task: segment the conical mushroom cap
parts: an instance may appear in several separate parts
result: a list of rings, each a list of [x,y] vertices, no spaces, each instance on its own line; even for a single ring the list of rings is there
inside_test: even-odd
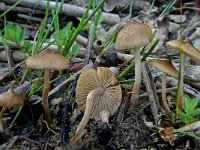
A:
[[[173,65],[169,59],[157,59],[153,58],[155,59],[150,59],[148,60],[148,64],[153,67],[160,71],[165,73],[169,76],[171,76],[177,79],[179,78],[179,73],[175,67]]]
[[[153,35],[150,26],[146,24],[135,22],[130,22],[118,33],[115,45],[116,49],[122,52],[124,52],[126,50],[131,50],[148,45],[151,41],[153,37]]]
[[[167,47],[174,50],[178,52],[180,52],[180,45],[181,43],[181,48],[184,53],[194,61],[200,63],[200,51],[194,47],[190,44],[186,43],[188,42],[182,41],[182,44],[180,40],[173,40],[166,43],[166,45]]]
[[[59,70],[64,70],[68,68],[69,66],[69,60],[68,60],[63,56],[56,52],[48,50],[44,50],[46,51],[43,51],[36,55],[32,56],[25,60],[26,67],[32,69],[36,69],[40,70],[44,69]]]
[[[93,69],[88,69],[83,72],[80,76],[77,83],[76,94],[76,101],[80,110],[85,110],[87,97],[89,92],[98,87],[102,87],[104,89],[104,93],[100,96],[97,96],[94,101],[94,105],[93,105],[91,118],[93,118],[97,120],[100,120],[100,112],[103,110],[108,110],[111,114],[112,115],[116,112],[120,104],[122,99],[122,95],[121,86],[120,86],[116,77],[108,68],[102,67],[98,67],[97,70]]]

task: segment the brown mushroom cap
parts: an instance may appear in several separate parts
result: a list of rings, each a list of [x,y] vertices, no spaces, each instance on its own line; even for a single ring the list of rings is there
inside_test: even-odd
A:
[[[8,107],[16,107],[21,106],[24,102],[24,100],[26,95],[27,94],[23,93],[19,95],[17,95],[14,91],[10,89],[9,91],[8,89],[8,91],[1,94],[0,95],[0,106],[3,106],[7,108]]]
[[[27,68],[34,69],[42,70],[43,69],[61,70],[64,70],[68,68],[69,66],[69,60],[68,60],[63,56],[61,55],[57,52],[52,51],[48,50],[44,50],[46,51],[43,51],[36,55],[32,56],[25,60],[25,65],[26,63]]]
[[[77,83],[76,94],[76,101],[78,105],[78,106],[81,110],[85,110],[87,97],[89,92],[98,87],[102,87],[104,91],[104,92],[101,96],[97,96],[95,100],[94,101],[94,105],[93,105],[91,118],[93,118],[97,120],[101,120],[100,113],[103,110],[108,110],[112,116],[115,112],[116,112],[121,102],[122,96],[121,86],[120,86],[116,77],[108,68],[102,67],[98,67],[97,70],[93,69],[88,69],[83,72],[80,76]]]
[[[180,52],[180,46],[181,44],[181,48],[184,53],[193,60],[199,63],[200,63],[200,51],[194,47],[190,44],[186,43],[188,42],[182,41],[182,42],[179,40],[173,40],[166,43],[166,45],[167,47],[174,50],[178,52]]]
[[[178,71],[173,65],[169,59],[159,59],[153,58],[155,59],[149,59],[148,62],[149,65],[161,71],[162,72],[166,73],[168,76],[171,76],[177,79],[179,78],[179,73]]]
[[[149,25],[137,22],[130,22],[118,33],[115,45],[116,49],[122,52],[124,52],[126,50],[131,50],[144,46],[148,45],[151,41],[153,37],[153,35],[151,29]]]

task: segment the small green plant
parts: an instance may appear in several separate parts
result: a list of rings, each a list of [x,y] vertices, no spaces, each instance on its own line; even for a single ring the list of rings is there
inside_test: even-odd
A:
[[[53,35],[53,37],[57,44],[59,48],[63,48],[61,47],[64,46],[67,42],[69,40],[69,36],[71,32],[72,28],[72,22],[67,23],[67,26],[64,28],[55,32]]]
[[[50,128],[55,128],[57,126],[58,120],[55,118],[53,118],[50,125],[52,127]]]
[[[53,38],[56,42],[58,46],[60,52],[62,55],[64,47],[69,39],[70,39],[70,35],[71,35],[73,31],[72,24],[73,23],[69,22],[66,27],[60,30],[58,28],[57,31],[53,34]],[[77,56],[79,52],[80,48],[78,44],[75,42],[74,42],[70,49],[69,53],[64,57],[68,57],[66,58],[69,59],[73,56]]]
[[[178,119],[182,122],[186,124],[189,124],[199,120],[197,117],[199,114],[200,116],[200,108],[197,107],[198,103],[198,99],[194,98],[191,98],[187,95],[186,94],[183,98],[182,104],[183,108],[183,110],[178,109]]]
[[[21,45],[25,38],[25,30],[23,30],[17,25],[10,23],[9,23],[5,26],[4,31],[5,33],[4,38],[7,40],[14,42],[20,47],[21,47]]]

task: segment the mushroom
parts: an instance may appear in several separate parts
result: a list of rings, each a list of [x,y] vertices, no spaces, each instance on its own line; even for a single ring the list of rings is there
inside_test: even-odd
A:
[[[0,95],[0,106],[3,106],[0,113],[0,132],[1,132],[5,131],[3,130],[3,126],[2,119],[4,114],[7,109],[7,108],[12,107],[18,107],[23,105],[25,98],[26,94],[30,91],[30,88],[28,88],[30,85],[31,84],[27,82],[22,85],[12,90],[13,89],[9,89],[8,91],[1,94]]]
[[[177,40],[171,40],[173,41],[168,41],[166,44],[167,48],[173,49],[174,50],[178,52],[180,52],[181,51],[182,50],[184,54],[185,55],[189,57],[194,61],[198,63],[200,63],[200,51],[197,49],[191,44],[189,42]],[[181,50],[180,51],[180,46],[181,44],[181,49]]]
[[[68,68],[69,66],[69,61],[63,56],[56,52],[48,50],[44,51],[43,51],[36,55],[32,56],[25,60],[26,67],[30,69],[43,70],[44,68],[44,87],[42,96],[44,115],[45,113],[45,119],[49,125],[51,121],[51,114],[48,99],[48,95],[50,88],[50,70],[64,70]]]
[[[108,68],[102,67],[98,67],[97,70],[91,68],[84,71],[80,76],[77,83],[76,94],[76,101],[80,110],[85,110],[84,116],[83,117],[80,123],[77,128],[75,136],[70,140],[70,144],[73,144],[77,142],[83,134],[81,134],[85,128],[90,118],[92,118],[96,120],[101,120],[108,123],[109,117],[113,115],[117,110],[121,103],[122,97],[122,93],[121,88],[115,75]]]
[[[191,42],[189,42],[178,40],[174,40],[170,41],[166,43],[166,47],[174,50],[178,52],[183,52],[183,56],[184,60],[182,60],[182,64],[180,70],[178,71],[184,70],[184,68],[186,56],[190,57],[192,60],[198,63],[200,63],[200,51],[194,47],[192,46]],[[180,107],[178,108],[182,108],[182,104],[183,92],[183,75],[179,77],[180,82],[182,86],[181,85],[180,94],[180,99],[177,101],[180,101],[176,104]]]
[[[162,82],[162,103],[164,108],[167,113],[170,113],[171,111],[167,103],[166,98],[166,81],[167,75],[170,76],[171,76],[177,79],[179,78],[179,73],[175,67],[173,66],[172,62],[168,59],[159,59],[153,58],[155,59],[149,59],[148,62],[149,65],[157,69],[158,70],[159,70],[163,73]]]
[[[117,36],[115,46],[118,51],[123,52],[126,50],[132,50],[133,53],[135,57],[135,82],[133,86],[133,90],[130,102],[131,102],[131,105],[129,107],[129,112],[133,111],[134,110],[138,100],[142,77],[141,72],[141,59],[140,52],[138,48],[140,47],[147,46],[151,41],[153,37],[153,35],[151,29],[149,25],[137,22],[129,22],[118,34]]]

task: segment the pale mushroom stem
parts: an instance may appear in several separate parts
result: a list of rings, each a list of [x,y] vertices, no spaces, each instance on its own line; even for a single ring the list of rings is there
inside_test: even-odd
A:
[[[3,122],[2,118],[3,120],[3,116],[7,108],[8,107],[3,106],[1,111],[0,114],[0,132],[3,132],[4,131],[3,126]]]
[[[165,73],[163,73],[162,82],[162,104],[164,108],[167,113],[170,113],[171,111],[167,103],[166,96],[166,82],[167,74]]]
[[[49,78],[50,71],[49,69],[45,69],[44,72],[44,87],[42,97],[43,103],[43,107],[45,118],[46,122],[47,120],[48,125],[50,124],[51,120],[51,115],[48,99],[48,95],[50,88],[50,76]]]
[[[101,118],[102,122],[104,122],[109,123],[109,119],[111,114],[110,113],[108,110],[102,110],[100,113]]]
[[[87,124],[90,118],[92,112],[91,112],[94,101],[94,100],[97,96],[102,95],[104,91],[102,87],[99,87],[89,92],[88,97],[87,95],[86,107],[84,115],[80,123],[77,128],[76,133],[80,131],[79,130],[82,128],[86,128],[85,127]]]
[[[82,133],[83,133],[84,129],[88,122],[90,118],[93,105],[94,101],[94,100],[97,96],[102,95],[104,91],[102,87],[99,87],[95,89],[91,91],[90,91],[87,97],[86,103],[86,107],[84,115],[82,119],[77,128],[75,136],[70,140],[70,144],[74,144],[75,143],[80,139],[83,134],[79,134]]]
[[[137,50],[132,51],[134,52],[135,60],[135,82],[134,82],[132,94],[130,102],[131,103],[129,107],[129,113],[131,113],[135,108],[138,101],[139,94],[141,85],[141,79],[142,81],[141,75],[142,77],[141,72],[141,59],[140,52],[141,51]]]

